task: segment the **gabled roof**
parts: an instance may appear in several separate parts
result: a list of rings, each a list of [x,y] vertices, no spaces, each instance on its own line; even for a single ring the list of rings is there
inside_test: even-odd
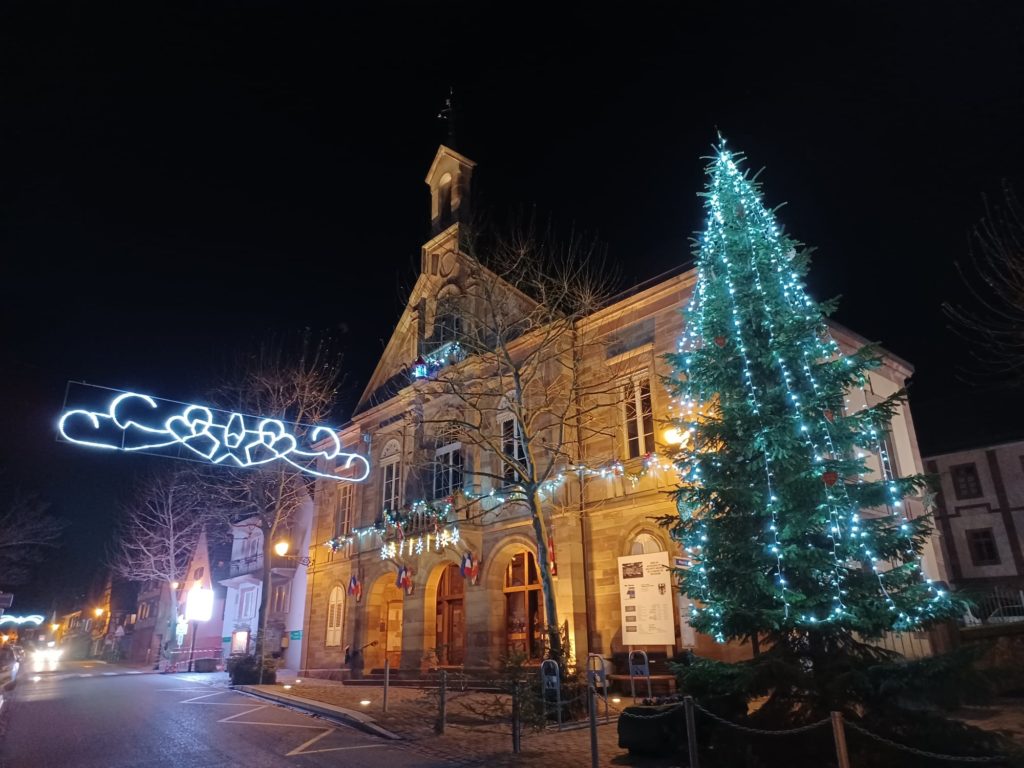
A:
[[[437,166],[443,157],[450,157],[460,163],[466,165],[470,168],[474,168],[476,163],[463,155],[444,145],[441,144],[432,162],[424,181],[429,185]]]

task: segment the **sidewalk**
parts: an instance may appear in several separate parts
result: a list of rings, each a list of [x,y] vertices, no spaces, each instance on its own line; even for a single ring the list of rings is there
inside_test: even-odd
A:
[[[468,767],[486,764],[490,768],[520,766],[524,768],[577,768],[591,765],[590,731],[585,723],[537,732],[527,729],[522,734],[520,755],[512,754],[509,696],[504,695],[453,691],[448,694],[445,735],[435,734],[434,725],[437,718],[437,703],[422,689],[391,687],[388,693],[388,713],[382,711],[383,688],[379,686],[346,686],[339,682],[310,678],[296,680],[285,678],[278,685],[240,686],[239,690],[271,698],[290,705],[341,718],[365,730],[401,740],[418,753],[451,761],[455,765]],[[601,716],[597,730],[600,768],[668,768],[681,765],[685,758],[634,758],[617,745],[616,705],[611,705],[610,722],[604,723],[603,707],[600,703]],[[623,698],[620,708],[631,701]]]

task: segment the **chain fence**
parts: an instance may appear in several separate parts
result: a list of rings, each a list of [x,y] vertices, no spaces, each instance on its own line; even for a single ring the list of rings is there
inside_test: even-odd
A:
[[[845,728],[888,748],[919,757],[944,763],[986,765],[1006,764],[1007,757],[949,755],[928,751],[897,742],[873,732],[838,713],[795,728],[771,730],[744,725],[717,714],[688,696],[681,701],[652,704],[644,700],[647,707],[660,709],[651,712],[631,711],[628,703],[610,704],[611,694],[592,685],[583,685],[582,689],[568,689],[562,680],[558,689],[525,679],[515,681],[488,679],[474,680],[461,675],[446,675],[430,683],[428,695],[433,699],[441,730],[448,705],[475,694],[491,694],[505,703],[475,713],[481,723],[504,723],[512,729],[513,752],[519,753],[521,733],[528,724],[526,710],[532,707],[533,716],[547,721],[546,728],[583,727],[589,714],[591,731],[597,726],[595,716],[627,720],[652,721],[676,716],[688,707],[693,707],[686,717],[687,739],[692,745],[691,763],[697,768],[696,746],[698,738],[693,716],[694,712],[728,729],[751,736],[776,738],[800,736],[832,726],[840,768],[851,768],[845,745]],[[557,726],[550,721],[553,715],[558,718]],[[599,713],[603,701],[604,713]]]

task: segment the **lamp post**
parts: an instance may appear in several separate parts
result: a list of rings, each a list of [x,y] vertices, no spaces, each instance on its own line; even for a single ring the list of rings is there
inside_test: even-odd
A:
[[[186,600],[186,621],[192,622],[192,634],[189,659],[188,672],[193,672],[194,655],[198,623],[207,621],[212,617],[213,603],[213,590],[204,588],[198,582],[189,590]]]

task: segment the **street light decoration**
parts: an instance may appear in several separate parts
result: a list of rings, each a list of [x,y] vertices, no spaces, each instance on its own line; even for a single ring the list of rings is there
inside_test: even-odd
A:
[[[328,426],[310,425],[303,436],[298,436],[281,420],[218,410],[206,406],[170,401],[130,392],[119,393],[98,410],[71,407],[63,412],[57,425],[60,437],[69,442],[96,448],[132,452],[166,452],[173,449],[186,451],[183,457],[204,460],[213,464],[244,468],[254,467],[277,461],[286,462],[305,474],[341,482],[359,482],[368,478],[370,467],[368,459],[358,454],[344,451],[336,430]],[[315,469],[318,458],[335,462],[342,474],[322,472]]]
[[[207,621],[211,618],[213,611],[214,594],[212,589],[204,587],[200,582],[196,582],[186,595],[186,621],[190,622],[199,621]]]

